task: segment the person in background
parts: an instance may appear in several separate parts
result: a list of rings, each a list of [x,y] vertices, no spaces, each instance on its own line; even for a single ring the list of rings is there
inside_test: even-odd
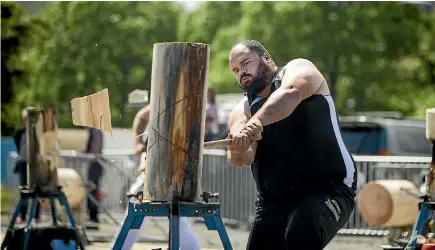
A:
[[[27,111],[24,109],[22,113],[23,126],[17,130],[14,136],[14,142],[16,146],[18,154],[16,165],[13,173],[19,174],[19,178],[20,186],[24,186],[27,185],[27,144],[26,131],[27,115]],[[23,204],[20,209],[20,213],[16,220],[16,223],[22,223],[26,218],[28,206],[27,204]],[[35,221],[37,222],[39,221],[40,205],[38,201],[36,210]]]
[[[135,153],[137,157],[140,157],[142,153],[146,152],[146,141],[147,135],[145,132],[149,121],[150,109],[150,105],[147,105],[138,111],[134,119],[133,124],[133,130],[135,134],[134,143],[135,149]],[[139,172],[141,171],[139,168]]]
[[[204,141],[209,141],[216,140],[216,137],[218,133],[218,115],[216,101],[216,94],[215,90],[211,87],[208,87],[207,96],[206,115],[205,130],[205,134]]]
[[[88,128],[88,139],[84,150],[82,150],[83,153],[96,154],[101,154],[103,146],[103,134],[101,130],[94,128]],[[95,159],[93,159],[88,170],[88,181],[93,183],[96,187],[89,194],[97,200],[99,200],[97,196],[100,186],[100,182],[103,170],[99,162]],[[99,223],[98,214],[98,206],[95,204],[88,198],[87,202],[89,215],[89,220],[95,223]]]

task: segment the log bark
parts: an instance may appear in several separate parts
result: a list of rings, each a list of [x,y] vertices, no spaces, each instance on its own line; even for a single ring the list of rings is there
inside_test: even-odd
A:
[[[72,110],[72,114],[73,124],[76,125],[96,128],[112,133],[111,118],[108,89],[107,88],[94,94],[78,98],[74,98],[71,102]]]
[[[158,43],[154,45],[152,70],[151,93],[151,107],[147,156],[147,166],[145,172],[144,197],[149,200],[170,201],[176,198],[182,201],[191,201],[198,200],[202,168],[202,155],[205,125],[206,82],[208,73],[210,46],[206,44],[182,43]]]
[[[429,197],[430,201],[434,201],[435,199],[435,181],[434,183],[435,177],[435,108],[429,108],[431,109],[426,109],[426,137],[428,140],[432,145],[432,158],[430,168],[426,176],[426,193]]]
[[[53,109],[47,109],[41,110],[33,108],[28,108],[27,113],[28,117],[26,127],[27,150],[28,162],[28,169],[27,182],[30,189],[32,190],[37,186],[44,190],[45,189],[56,190],[58,183],[57,172],[57,168],[59,157],[59,146],[57,134],[58,125],[57,127],[56,111]]]
[[[431,108],[426,110],[426,138],[430,141],[435,142],[435,108]]]

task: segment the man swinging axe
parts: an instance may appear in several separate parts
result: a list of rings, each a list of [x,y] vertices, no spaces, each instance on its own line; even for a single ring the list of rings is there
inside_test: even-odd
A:
[[[246,92],[245,96],[233,109],[229,118],[230,133],[228,137],[231,141],[227,148],[228,161],[234,166],[251,166],[252,173],[257,186],[258,196],[256,203],[257,208],[247,246],[247,250],[281,249],[291,250],[295,249],[318,250],[323,249],[346,223],[354,208],[354,199],[357,182],[355,164],[343,141],[340,131],[336,109],[326,81],[314,64],[306,59],[293,59],[280,69],[267,51],[258,41],[251,40],[237,43],[231,50],[229,56],[230,68],[236,78],[238,86]]]

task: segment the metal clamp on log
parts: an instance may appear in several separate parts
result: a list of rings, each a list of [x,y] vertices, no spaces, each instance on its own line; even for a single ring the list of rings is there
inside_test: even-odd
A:
[[[205,203],[209,203],[209,199],[219,199],[219,194],[217,193],[204,192],[200,195]]]

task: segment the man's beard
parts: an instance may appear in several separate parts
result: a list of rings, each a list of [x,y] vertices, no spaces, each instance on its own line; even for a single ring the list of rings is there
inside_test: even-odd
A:
[[[248,93],[255,95],[257,95],[270,84],[273,73],[271,69],[262,61],[260,61],[260,64],[257,71],[258,72],[256,77],[251,76],[253,75],[247,74],[243,74],[237,82],[238,86],[242,89]],[[250,76],[252,79],[249,85],[242,85],[241,83],[241,79],[246,76]]]

